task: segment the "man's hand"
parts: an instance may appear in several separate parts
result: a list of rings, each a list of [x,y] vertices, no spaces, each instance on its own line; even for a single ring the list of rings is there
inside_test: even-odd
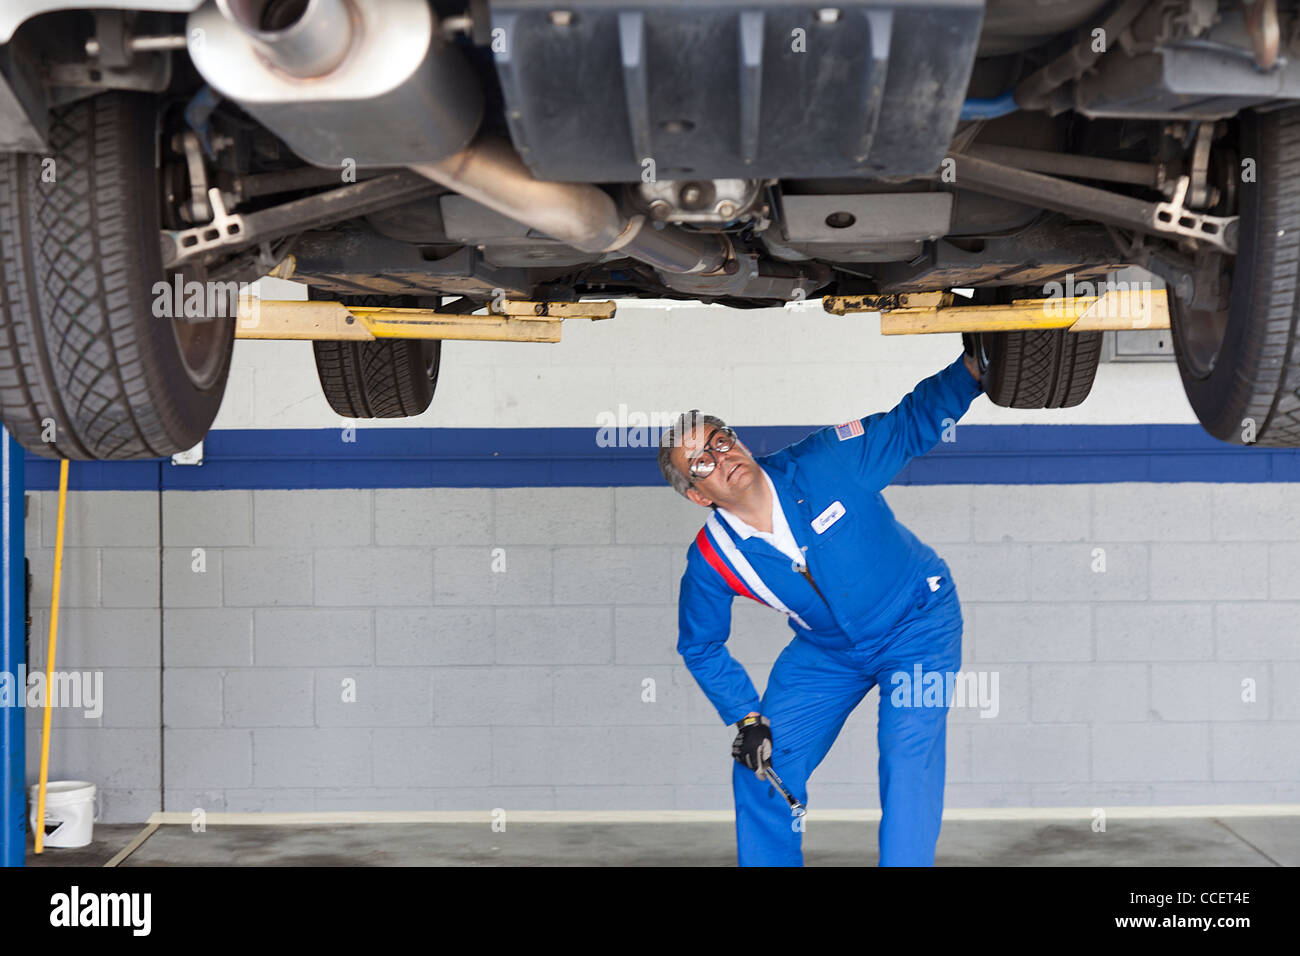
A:
[[[732,755],[737,762],[754,771],[759,780],[764,780],[763,764],[772,756],[772,739],[769,718],[756,714],[750,714],[737,723],[739,732],[732,744]]]
[[[972,333],[962,333],[962,338],[964,354],[964,364],[971,376],[982,386],[982,377],[980,372],[979,361],[976,354],[977,347],[976,342],[976,335]]]

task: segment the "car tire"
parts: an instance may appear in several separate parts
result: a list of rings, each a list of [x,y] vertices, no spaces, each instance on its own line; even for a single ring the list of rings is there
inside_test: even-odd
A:
[[[181,320],[156,317],[158,282],[164,278],[160,247],[160,189],[156,162],[159,122],[158,99],[146,94],[110,92],[50,111],[50,155],[0,154],[0,419],[25,449],[47,457],[104,460],[154,458],[191,448],[204,437],[217,413],[226,384],[234,338],[235,316]]]
[[[1262,113],[1246,112],[1240,116],[1237,152],[1230,162],[1221,164],[1223,175],[1237,180],[1242,175],[1235,156],[1255,160],[1254,181],[1218,183],[1225,194],[1229,185],[1238,192],[1238,252],[1232,266],[1226,309],[1193,310],[1171,291],[1168,298],[1175,354],[1186,395],[1199,421],[1212,436],[1228,443],[1300,448],[1300,282],[1296,273],[1300,259],[1300,107]]]
[[[335,413],[348,419],[412,417],[429,409],[436,386],[440,363],[441,340],[390,339],[373,341],[313,341],[318,376],[325,398]],[[407,297],[353,296],[333,298],[347,305],[374,307],[380,306],[409,307],[415,303]]]
[[[983,388],[993,403],[1005,407],[1042,409],[1071,407],[1082,403],[1090,393],[1101,354],[1102,332],[1070,332],[1060,329],[962,333],[967,352],[976,356],[979,363]]]

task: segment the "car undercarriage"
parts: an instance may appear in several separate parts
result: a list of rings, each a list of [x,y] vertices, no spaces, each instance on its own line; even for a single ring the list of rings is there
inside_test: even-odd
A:
[[[569,303],[586,297],[680,299],[759,309],[801,299],[973,289],[976,303],[1040,297],[1051,283],[1097,281],[1126,266],[1141,266],[1165,282],[1180,374],[1201,424],[1224,442],[1300,446],[1300,366],[1294,262],[1300,250],[1300,210],[1293,195],[1300,158],[1300,21],[1294,4],[1269,0],[966,0],[666,3],[384,0],[157,0],[110,10],[60,10],[29,0],[0,18],[0,245],[4,250],[3,421],[32,451],[71,458],[151,457],[190,447],[212,423],[228,369],[235,309],[149,321],[149,291],[157,281],[250,281],[275,270],[309,286],[312,297],[472,312],[504,297]],[[1031,408],[1082,402],[1096,367],[1100,333],[1025,329],[968,336],[999,396],[1025,396],[1017,381],[1048,376],[1085,382]],[[437,375],[429,344],[375,343],[375,350],[401,350],[411,377]],[[340,362],[365,363],[317,342],[323,387]],[[87,355],[103,380],[139,378],[115,391],[84,386]],[[105,292],[104,257],[120,256],[120,302]],[[348,403],[409,416],[427,400]]]

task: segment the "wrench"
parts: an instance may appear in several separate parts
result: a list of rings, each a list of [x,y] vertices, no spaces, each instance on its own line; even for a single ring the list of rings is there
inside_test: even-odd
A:
[[[776,773],[769,761],[765,761],[763,765],[764,774],[766,778],[789,804],[794,817],[803,817],[806,813],[806,808],[787,791],[780,777]]]

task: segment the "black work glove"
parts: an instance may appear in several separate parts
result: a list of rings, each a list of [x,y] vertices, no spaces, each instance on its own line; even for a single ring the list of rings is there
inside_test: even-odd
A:
[[[764,780],[763,764],[770,759],[772,752],[772,738],[769,718],[759,715],[744,717],[736,725],[740,731],[733,742],[732,749],[733,758],[744,766],[754,771],[759,780]]]
[[[962,333],[964,355],[973,359],[976,365],[981,389],[987,391],[988,371],[988,363],[984,345],[979,333]]]

